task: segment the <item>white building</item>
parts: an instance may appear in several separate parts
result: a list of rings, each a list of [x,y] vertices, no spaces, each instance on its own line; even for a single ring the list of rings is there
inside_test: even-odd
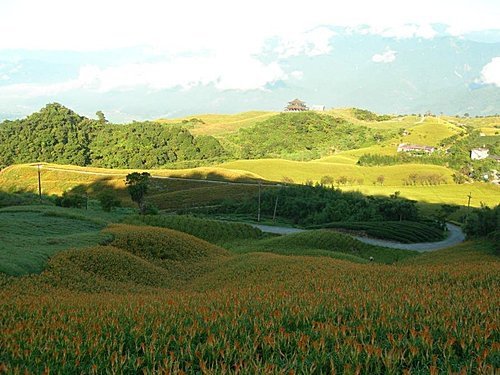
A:
[[[313,105],[311,108],[311,110],[316,111],[325,111],[326,109],[327,108],[323,105]]]
[[[485,148],[475,148],[470,151],[470,158],[473,160],[480,160],[488,158],[489,154],[489,149]]]

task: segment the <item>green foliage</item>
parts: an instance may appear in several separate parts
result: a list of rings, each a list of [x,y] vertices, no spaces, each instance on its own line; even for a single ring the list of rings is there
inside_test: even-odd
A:
[[[392,117],[388,115],[377,115],[377,114],[367,110],[357,108],[353,108],[352,110],[352,114],[359,120],[368,121],[386,121],[391,119]]]
[[[78,194],[72,193],[64,192],[62,196],[59,197],[59,196],[55,198],[55,203],[57,206],[69,208],[82,208],[86,207],[88,199],[85,195]]]
[[[116,168],[154,168],[171,163],[194,160],[203,160],[217,158],[224,154],[222,147],[216,139],[210,136],[194,138],[186,128],[174,125],[166,125],[150,122],[136,122],[131,124],[118,126],[111,124],[105,125],[93,140],[89,147],[92,149],[92,165],[101,167]]]
[[[224,150],[217,140],[210,136],[194,138],[188,130],[177,125],[165,125],[149,122],[137,122],[125,125],[108,124],[102,112],[97,112],[98,120],[92,120],[81,116],[57,103],[53,103],[22,120],[6,121],[0,124],[0,168],[14,164],[34,162],[51,162],[84,166],[90,165],[115,168],[152,168],[179,161],[202,160],[217,158],[224,155]]]
[[[468,236],[473,237],[483,237],[498,231],[500,230],[500,204],[492,208],[484,206],[479,209],[474,209],[472,212],[468,214],[465,222],[464,231]]]
[[[422,223],[410,221],[385,221],[381,222],[339,222],[329,223],[311,227],[312,228],[333,228],[351,230],[364,233],[372,237],[383,239],[392,240],[405,243],[429,242],[442,240],[444,236],[443,230],[435,226],[427,225]]]
[[[100,124],[104,124],[108,122],[108,121],[105,117],[104,113],[100,110],[96,112],[96,116],[98,117],[98,121]]]
[[[197,237],[213,243],[220,244],[231,241],[237,241],[251,238],[256,239],[262,235],[261,231],[246,224],[217,221],[216,220],[202,219],[191,216],[177,215],[163,215],[159,216],[129,216],[122,222],[135,225],[144,225],[162,227],[173,229],[190,234]]]
[[[308,225],[342,221],[359,221],[414,220],[418,219],[418,211],[414,201],[401,198],[390,198],[366,196],[356,192],[347,192],[322,186],[304,186],[296,185],[277,189],[271,189],[263,191],[261,197],[261,211],[263,216],[272,217],[277,198],[278,199],[277,216],[283,218],[291,220],[296,224]],[[258,199],[255,195],[252,199],[232,200],[227,200],[220,206],[212,209],[213,212],[224,213],[249,214],[256,214],[258,205]]]
[[[132,201],[138,204],[139,209],[142,214],[144,214],[146,208],[144,204],[144,198],[148,191],[149,185],[149,179],[151,175],[147,172],[137,173],[139,172],[134,172],[126,175],[126,181],[127,189],[131,197]]]
[[[4,207],[13,206],[31,205],[40,203],[39,195],[30,192],[8,193],[0,190],[0,208]],[[42,203],[46,205],[54,205],[54,198],[42,195]]]
[[[297,113],[284,113],[270,118],[249,128],[240,129],[238,133],[229,137],[230,141],[239,146],[241,151],[239,157],[245,159],[255,159],[267,157],[280,157],[302,159],[313,159],[329,153],[334,150],[345,150],[368,146],[376,143],[381,140],[388,139],[394,135],[395,131],[381,131],[358,125],[351,124],[342,119],[316,113],[311,111]]]
[[[397,165],[400,164],[416,164],[414,163],[422,164],[445,165],[451,162],[453,165],[453,161],[449,158],[441,155],[427,154],[415,156],[409,153],[402,153],[404,152],[393,155],[388,155],[372,154],[368,153],[360,156],[357,162],[358,165],[365,166]]]
[[[111,212],[115,207],[120,207],[121,205],[121,201],[117,197],[115,192],[111,190],[105,190],[98,195],[98,199],[102,209],[107,212]]]
[[[90,141],[94,136],[99,126],[96,122],[83,117],[57,103],[48,105],[39,112],[33,114],[22,120],[6,121],[0,124],[0,165],[8,165],[20,163],[43,161],[48,162],[54,162],[62,164],[87,165],[91,162],[91,151],[89,147]]]

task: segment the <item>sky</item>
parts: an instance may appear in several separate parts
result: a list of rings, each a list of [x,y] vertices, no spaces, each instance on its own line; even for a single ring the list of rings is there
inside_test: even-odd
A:
[[[0,119],[23,117],[50,102],[58,102],[91,117],[100,109],[113,121],[119,122],[211,112],[228,113],[249,110],[281,110],[287,101],[299,97],[311,105],[318,104],[333,107],[359,106],[376,111],[395,113],[430,110],[454,113],[468,112],[483,114],[500,113],[500,2],[496,0],[442,0],[396,1],[390,0],[310,1],[282,0],[266,1],[188,0],[178,1],[84,0],[0,0]]]

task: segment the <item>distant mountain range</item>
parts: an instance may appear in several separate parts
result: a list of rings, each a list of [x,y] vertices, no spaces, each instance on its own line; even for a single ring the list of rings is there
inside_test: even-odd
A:
[[[258,59],[264,64],[275,64],[283,74],[258,89],[221,89],[216,82],[195,82],[188,87],[151,88],[140,84],[108,90],[91,86],[102,84],[94,81],[78,87],[77,79],[83,66],[99,67],[101,75],[106,68],[130,63],[131,56],[142,56],[143,63],[155,64],[155,59],[140,54],[144,51],[131,49],[102,52],[44,52],[13,50],[1,52],[0,60],[0,120],[18,118],[37,110],[45,103],[55,101],[62,102],[87,116],[93,116],[97,109],[102,110],[111,121],[120,122],[166,117],[179,117],[194,113],[232,113],[249,110],[281,110],[288,101],[298,97],[310,105],[324,105],[328,107],[361,107],[380,113],[422,113],[429,111],[434,113],[484,115],[500,113],[500,88],[493,83],[485,84],[482,70],[500,55],[500,44],[448,36],[436,37],[432,39],[415,38],[397,39],[374,35],[344,34],[332,36],[330,51],[315,55],[299,54],[288,56],[281,56],[272,42]],[[248,75],[249,81],[262,78],[242,69],[238,73],[240,78]]]

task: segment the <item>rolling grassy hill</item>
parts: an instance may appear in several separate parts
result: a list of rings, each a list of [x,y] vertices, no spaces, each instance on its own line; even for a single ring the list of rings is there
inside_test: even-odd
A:
[[[115,225],[107,230],[115,236],[111,245],[61,252],[50,260],[46,271],[39,275],[14,279],[1,276],[0,303],[0,366],[4,372],[34,372],[89,373],[108,370],[118,372],[188,372],[229,373],[238,371],[250,373],[355,371],[354,367],[365,373],[413,372],[448,372],[494,373],[498,365],[496,332],[500,263],[489,242],[472,242],[431,254],[412,257],[390,266],[364,262],[371,250],[357,247],[351,255],[336,253],[337,247],[346,249],[346,239],[340,235],[324,231],[264,239],[252,250],[233,254],[189,235],[162,228]]]
[[[0,373],[370,373],[496,373],[500,367],[498,321],[500,261],[494,244],[484,238],[423,255],[366,245],[342,234],[324,230],[281,236],[264,235],[244,225],[173,216],[124,219],[127,210],[110,213],[36,206],[0,209]],[[236,161],[209,168],[149,171],[154,175],[150,198],[164,208],[206,204],[222,197],[243,197],[256,191],[258,180],[279,181],[286,177],[296,182],[319,181],[325,176],[352,178],[342,189],[385,195],[400,191],[402,196],[426,202],[466,204],[467,194],[472,193],[471,205],[498,204],[499,186],[480,183],[457,185],[450,183],[451,169],[420,164],[383,167],[361,167],[355,164],[362,149],[348,151],[311,162],[296,162],[278,159]],[[133,171],[46,165],[41,169],[44,194],[59,193],[69,189],[93,194],[105,188],[113,188],[121,199],[130,202],[124,187],[124,175]],[[358,121],[359,125],[383,129],[399,123],[410,130],[412,142],[430,144],[458,131],[446,122],[409,116],[380,122]],[[37,191],[36,167],[18,164],[0,172],[0,189],[8,191]],[[221,136],[236,129],[253,125],[264,113],[221,119],[206,117],[207,127],[200,123],[188,126]],[[436,186],[403,186],[401,180],[410,173],[440,173],[449,183]],[[370,147],[371,150],[393,152],[397,137]],[[354,122],[350,110],[335,115]],[[372,183],[380,175],[386,176],[383,185]],[[244,182],[250,185],[233,185],[226,182]],[[25,277],[6,276],[36,273]]]
[[[497,205],[500,188],[494,184],[476,183],[458,185],[451,183],[452,171],[444,167],[420,164],[413,165],[409,164],[392,166],[364,167],[353,164],[347,156],[331,160],[342,161],[333,163],[328,160],[308,162],[300,162],[276,159],[246,160],[225,163],[215,167],[180,170],[150,170],[152,176],[181,178],[186,180],[153,179],[153,186],[151,190],[151,200],[163,209],[178,209],[202,205],[227,197],[245,197],[256,192],[257,185],[227,185],[219,182],[253,182],[266,180],[280,182],[285,178],[296,183],[303,183],[307,181],[320,182],[323,177],[329,176],[335,179],[344,176],[352,180],[346,184],[339,186],[344,190],[358,190],[364,194],[388,196],[396,191],[401,191],[401,196],[424,203],[429,203],[467,205],[466,196],[471,192],[473,197],[471,205],[478,208],[482,203],[489,205]],[[124,184],[124,177],[130,170],[91,168],[48,164],[42,168],[42,186],[44,194],[58,194],[77,187],[76,192],[87,191],[91,197],[104,188],[113,188],[125,205],[132,205]],[[26,191],[37,192],[38,184],[36,167],[28,165],[16,165],[0,171],[0,188],[5,192]],[[425,185],[405,186],[402,181],[411,173],[426,175],[431,174],[438,174],[444,177],[448,183],[434,186]],[[380,175],[384,175],[384,185],[373,184]]]
[[[224,163],[218,166],[222,168],[245,170],[260,176],[267,180],[276,181],[282,181],[286,177],[290,178],[297,183],[304,183],[308,180],[315,182],[320,182],[322,177],[329,176],[336,178],[342,176],[351,177],[354,181],[351,185],[373,185],[379,175],[385,175],[384,186],[403,186],[403,181],[410,173],[431,174],[438,174],[444,177],[447,182],[451,182],[452,171],[447,168],[433,165],[413,164],[408,164],[401,166],[391,166],[369,167],[360,166],[346,163],[332,163],[324,160],[321,162],[302,162],[279,159],[261,159],[259,160],[242,160]]]
[[[277,114],[276,112],[256,111],[251,111],[235,114],[206,114],[194,115],[183,118],[175,119],[158,119],[157,122],[170,124],[187,123],[192,134],[197,135],[205,135],[222,136],[226,134],[236,132],[241,128],[250,127],[264,120]],[[197,119],[202,121],[188,122],[192,119]]]

